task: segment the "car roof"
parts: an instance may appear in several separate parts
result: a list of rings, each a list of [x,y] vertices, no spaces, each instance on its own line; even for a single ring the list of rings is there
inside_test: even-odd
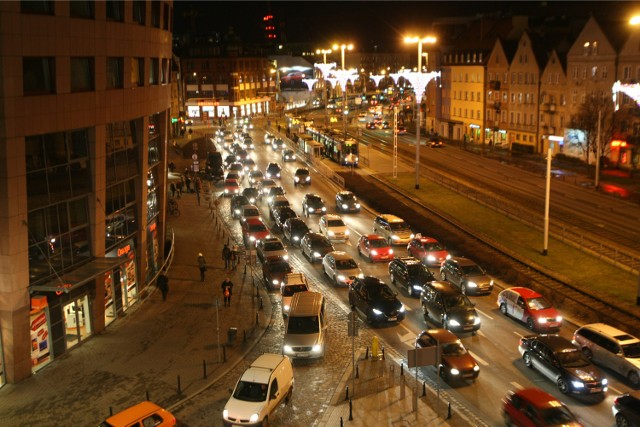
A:
[[[394,259],[393,261],[401,262],[407,265],[410,265],[421,264],[421,261],[420,261],[414,257],[410,256],[405,256],[407,257],[399,257]]]
[[[541,409],[546,408],[556,407],[560,406],[560,401],[553,396],[546,392],[540,389],[536,388],[527,388],[514,392],[513,394],[525,400],[530,403],[537,408]]]
[[[382,214],[378,216],[388,222],[403,222],[405,221],[395,215],[391,214]]]
[[[226,179],[224,184],[227,185],[235,184],[238,185],[238,180],[233,178],[230,178]]]
[[[309,173],[309,169],[307,168],[297,168],[296,173],[296,174],[300,172],[302,172]]]
[[[430,287],[442,294],[455,295],[459,295],[463,293],[459,289],[454,287],[453,285],[448,282],[438,281],[432,281],[434,282],[426,283],[426,286]]]
[[[365,237],[370,240],[386,240],[385,238],[376,234],[368,234],[362,236]]]
[[[523,297],[524,298],[529,299],[534,298],[538,298],[542,297],[542,295],[535,291],[531,289],[523,287],[511,287],[506,289],[507,291],[511,291],[516,293]]]
[[[332,256],[335,260],[349,260],[354,258],[351,255],[346,252],[342,251],[334,251],[327,254]]]
[[[609,325],[602,323],[595,323],[591,324],[585,325],[580,329],[588,328],[609,336],[615,339],[622,344],[631,343],[640,341],[639,339],[632,335],[626,332]]]
[[[453,257],[446,261],[448,261],[453,262],[459,265],[463,266],[476,265],[477,263],[470,259],[463,257]]]
[[[417,235],[416,235],[414,239],[415,240],[419,240],[423,243],[427,243],[438,242],[438,240],[432,237]]]
[[[326,214],[321,217],[325,217],[327,220],[331,220],[342,219],[339,215],[335,214]]]
[[[364,278],[360,279],[366,286],[379,286],[386,285],[382,280],[374,276],[365,276]]]
[[[260,224],[264,225],[264,223],[260,218],[252,217],[251,218],[247,218],[246,223],[249,224]]]
[[[345,191],[340,191],[336,194],[341,195],[354,195],[354,193],[350,191],[344,190]]]
[[[577,349],[568,339],[564,338],[559,335],[555,334],[542,334],[538,335],[528,336],[526,338],[535,339],[545,344],[555,352],[556,351],[566,349],[568,348]]]
[[[457,336],[448,330],[443,328],[424,330],[418,335],[425,333],[437,340],[438,342],[442,343],[455,342],[459,340]]]
[[[314,193],[308,193],[303,197],[308,198],[316,198],[320,199],[321,197],[318,195]]]
[[[162,411],[162,408],[155,404],[149,401],[143,401],[124,410],[106,419],[107,422],[114,425],[127,425],[131,422],[147,416],[157,411]]]

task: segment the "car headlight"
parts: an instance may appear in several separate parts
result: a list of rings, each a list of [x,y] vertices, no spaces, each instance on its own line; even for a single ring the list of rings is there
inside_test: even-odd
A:
[[[350,231],[349,230],[345,230],[345,235],[349,235],[350,233]]]
[[[228,418],[228,411],[229,410],[225,409],[223,411],[223,418],[226,419]]]
[[[358,278],[363,279],[365,278],[363,277],[365,277],[363,273],[359,273],[358,276]]]
[[[279,174],[278,172],[276,175],[277,178],[280,178],[281,176],[280,172]]]
[[[475,371],[473,372],[478,372],[480,368],[479,367],[478,365],[475,365],[473,369]]]
[[[324,213],[326,211],[326,207],[322,207],[321,209]]]
[[[236,214],[240,214],[240,209],[235,209],[234,212]]]
[[[320,258],[321,256],[322,255],[318,252],[313,252],[313,256],[317,258]]]
[[[343,283],[346,279],[347,278],[343,275],[338,275],[337,278],[339,281],[343,281]]]
[[[446,258],[447,260],[451,259],[451,255],[449,254],[447,254]]]
[[[475,317],[474,321],[474,325],[479,325],[481,322],[481,320],[479,316]]]
[[[381,315],[382,313],[383,312],[375,308],[374,309],[373,307],[372,312],[377,315]]]
[[[538,318],[537,321],[539,324],[543,324],[547,323],[547,319],[545,318]]]
[[[249,239],[251,242],[255,242],[256,238],[254,236],[250,236]]]
[[[394,253],[393,249],[389,249],[389,252],[388,252],[390,255]]]
[[[271,178],[271,174],[270,173],[266,173],[266,177],[269,178]]]
[[[420,291],[422,290],[422,286],[420,285],[413,285],[413,290],[416,291]]]
[[[239,189],[235,189],[234,192],[234,193],[238,194],[236,193],[239,193]]]
[[[470,281],[468,282],[467,283],[467,287],[473,288],[477,288],[478,287],[477,283]]]
[[[312,348],[312,352],[317,353],[321,352],[322,348],[323,347],[319,344],[315,344]]]
[[[494,284],[494,283],[493,279],[492,281],[491,279],[489,284],[492,288]]]
[[[605,378],[604,377],[601,381],[601,383],[603,386],[608,384],[608,380]]]
[[[347,209],[348,207],[349,206],[345,203],[344,203],[341,205],[343,209]]]
[[[357,204],[356,202],[355,207],[359,209],[361,206],[358,202]]]
[[[226,194],[228,194],[229,190],[227,189],[225,189],[224,192]]]
[[[333,231],[329,230],[328,233],[329,236],[334,236],[335,234]]]
[[[270,234],[266,234],[268,235],[264,238],[268,239],[272,237]]]
[[[428,255],[427,257],[427,261],[432,262],[434,262],[436,260],[434,256],[432,255]]]
[[[257,422],[259,418],[259,414],[255,413],[253,414],[252,414],[249,421],[252,423],[253,423]]]
[[[378,252],[376,250],[372,250],[371,253],[371,255],[376,256],[378,255]]]
[[[272,284],[277,285],[279,284],[279,281],[275,279],[273,281],[272,279]]]
[[[449,325],[454,326],[460,326],[460,325],[459,321],[458,321],[454,319],[449,319],[451,320],[448,320]]]
[[[556,322],[562,322],[563,319],[562,316],[557,316],[556,318]]]
[[[453,375],[459,375],[459,370],[455,368],[451,368],[450,370],[450,374]]]
[[[400,238],[396,235],[393,235],[391,236],[392,240],[396,240]]]
[[[398,311],[401,313],[404,313],[405,311],[405,306],[402,304]]]
[[[256,199],[254,198],[252,198],[248,200],[252,203],[250,204],[254,204]]]
[[[295,241],[299,241],[301,239],[297,236],[293,236],[293,240]]]
[[[284,260],[288,260],[289,258],[289,256],[288,255],[284,255],[283,258]]]
[[[585,387],[585,384],[581,381],[571,381],[572,386],[576,389],[581,389]]]
[[[410,237],[412,240],[415,236],[416,235],[412,233],[411,235],[410,233]]]
[[[310,177],[306,177],[306,181],[309,182],[311,178]]]
[[[299,178],[297,175],[295,178],[294,176],[294,181],[297,182],[299,182]]]
[[[284,345],[284,351],[288,353],[292,352],[292,347],[288,345]]]

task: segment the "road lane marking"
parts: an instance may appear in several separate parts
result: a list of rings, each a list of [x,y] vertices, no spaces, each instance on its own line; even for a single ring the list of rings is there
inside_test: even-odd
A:
[[[623,392],[609,385],[608,388],[613,391],[617,394],[624,394]]]
[[[470,351],[468,351],[471,356],[478,362],[482,365],[485,366],[489,366],[489,363],[487,362],[483,359],[478,356],[474,353]]]
[[[476,311],[484,316],[486,316],[488,319],[493,320],[493,317],[492,317],[486,313],[482,311],[477,308],[476,307]]]
[[[513,381],[509,383],[519,390],[522,390],[524,387],[518,383]]]
[[[478,335],[485,338],[487,337],[482,330],[479,329],[477,332]]]

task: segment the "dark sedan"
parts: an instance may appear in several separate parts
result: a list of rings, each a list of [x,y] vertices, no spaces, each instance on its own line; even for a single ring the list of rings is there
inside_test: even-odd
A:
[[[284,236],[291,244],[295,246],[299,246],[302,239],[306,234],[310,232],[309,228],[302,218],[290,218],[285,221],[282,228]]]
[[[326,254],[335,250],[330,241],[323,235],[319,233],[309,232],[302,239],[300,245],[303,255],[309,259],[311,263],[320,262]]]
[[[246,196],[250,203],[251,204],[255,204],[258,199],[259,192],[257,188],[253,187],[247,187],[243,189],[242,194],[242,195]]]
[[[356,197],[352,192],[348,191],[341,191],[336,194],[336,210],[339,212],[360,212],[361,206]]]
[[[389,264],[388,269],[391,283],[400,288],[406,289],[408,296],[419,296],[422,291],[424,284],[429,283],[436,280],[429,270],[418,259],[411,257],[401,257],[393,259]]]
[[[422,331],[416,339],[416,348],[440,347],[441,359],[439,370],[440,375],[448,382],[469,380],[473,381],[478,377],[480,368],[473,357],[467,350],[457,336],[445,329],[431,329],[433,330]]]
[[[246,196],[241,194],[237,195],[234,195],[231,200],[230,207],[231,213],[233,218],[238,219],[241,217],[242,211],[242,207],[245,205],[251,204],[249,200]]]
[[[352,283],[349,290],[349,303],[352,309],[362,312],[366,317],[367,322],[372,323],[378,323],[397,322],[404,319],[406,312],[404,305],[397,299],[397,294],[390,289],[389,286],[376,277],[370,276],[366,276],[363,278],[356,277]]]
[[[326,213],[326,209],[325,204],[321,197],[315,194],[308,193],[304,196],[303,200],[302,205],[303,214],[308,217],[312,214],[316,214],[323,215]]]
[[[276,227],[282,229],[286,221],[291,218],[297,218],[298,216],[296,212],[292,208],[288,206],[273,209],[273,217]]]
[[[424,315],[425,321],[430,321],[443,328],[457,332],[470,332],[474,333],[481,327],[481,320],[475,309],[475,305],[464,295],[456,288],[445,282],[432,282],[424,285],[421,294],[421,305]]]
[[[265,284],[265,286],[271,289],[279,289],[286,275],[287,274],[293,272],[288,262],[281,257],[268,257],[262,265],[263,277]]]

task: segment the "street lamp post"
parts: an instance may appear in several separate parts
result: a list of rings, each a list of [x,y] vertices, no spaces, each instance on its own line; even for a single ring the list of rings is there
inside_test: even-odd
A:
[[[416,110],[417,114],[416,127],[416,152],[415,167],[416,171],[415,184],[415,189],[420,189],[419,178],[420,156],[420,139],[421,117],[420,104],[421,96],[418,96],[418,89],[414,84],[414,89],[416,93]],[[422,74],[422,43],[435,43],[436,39],[433,37],[418,38],[420,37],[405,37],[405,43],[418,43],[418,62],[417,73]]]
[[[317,49],[316,52],[316,54],[322,54],[323,56],[323,63],[327,63],[326,56],[327,54],[331,54],[333,52],[332,49]]]
[[[352,78],[353,70],[346,70],[345,65],[345,50],[353,50],[353,44],[343,44],[339,45],[335,44],[332,49],[337,50],[339,47],[341,51],[341,70],[345,76],[336,75],[341,81],[341,85],[343,92],[343,121],[344,139],[346,142],[347,134],[347,116],[348,112],[347,103],[347,95],[346,84],[349,78]]]

